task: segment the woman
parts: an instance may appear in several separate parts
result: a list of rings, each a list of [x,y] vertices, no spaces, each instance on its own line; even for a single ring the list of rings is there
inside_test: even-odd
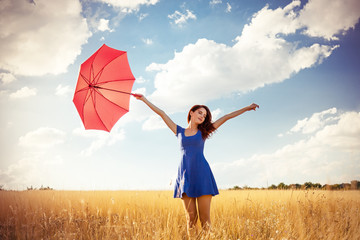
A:
[[[187,229],[190,236],[196,234],[196,223],[198,219],[198,212],[203,230],[209,230],[211,225],[210,216],[210,205],[212,196],[219,194],[214,177],[211,171],[210,167],[203,154],[204,143],[207,138],[224,123],[228,120],[237,116],[247,111],[254,110],[260,106],[253,104],[224,116],[212,123],[211,111],[205,105],[196,105],[191,108],[188,114],[188,127],[185,129],[177,125],[168,117],[166,113],[154,105],[141,94],[136,94],[135,97],[142,101],[161,117],[166,124],[178,138],[181,146],[182,158],[178,171],[178,176],[175,184],[174,197],[182,199],[187,218]]]

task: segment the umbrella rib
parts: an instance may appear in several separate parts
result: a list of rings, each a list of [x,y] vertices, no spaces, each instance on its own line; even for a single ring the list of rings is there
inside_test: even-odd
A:
[[[101,85],[112,82],[127,81],[132,81],[136,79],[122,79],[118,80],[112,80],[104,82],[102,82],[92,87],[97,88],[98,88],[106,90],[118,92],[123,93],[130,94],[131,96],[131,93],[124,92],[122,91],[109,89],[107,88],[99,87],[99,85]],[[89,86],[87,86],[83,88],[76,91],[76,93],[86,90],[90,89],[89,88]]]
[[[87,86],[83,88],[76,91],[75,94],[85,90],[88,90],[89,88],[89,86]]]
[[[132,93],[122,91],[118,90],[117,90],[106,88],[96,86],[95,88],[97,88],[101,89],[115,92],[122,93],[130,95],[132,95]],[[99,91],[98,93],[100,93],[102,95]]]
[[[95,79],[94,74],[94,70],[93,63],[91,64],[90,77],[89,84],[91,84],[91,80],[94,80]]]
[[[80,74],[83,79],[84,79],[86,83],[90,84],[89,78],[88,80],[81,72]]]
[[[99,80],[100,80],[101,76],[103,72],[104,68],[102,68],[97,74],[94,78],[94,85],[97,85]]]
[[[125,108],[115,103],[104,96],[100,91],[96,90],[96,92],[100,95],[106,100],[112,104],[113,104],[124,110],[129,111],[129,109],[125,109]],[[132,93],[123,92],[121,91],[108,89],[99,87],[96,88],[98,88],[106,90],[114,91],[116,92],[123,93],[131,95]]]
[[[130,81],[135,81],[135,78],[131,79],[118,79],[110,80],[102,82],[101,82],[97,84],[98,86],[101,85],[108,83],[115,82]]]
[[[89,99],[91,95],[91,92],[90,94],[86,96],[86,98],[83,103],[82,110],[82,116],[84,120],[83,119],[84,126],[85,124],[85,120],[84,115],[85,105]]]
[[[95,104],[95,101],[94,96],[96,95],[92,95],[93,104],[94,110],[100,121],[105,128],[105,129],[109,131],[107,127],[105,125],[97,111]],[[97,90],[96,92],[98,92]]]
[[[126,53],[127,52],[124,52],[122,53],[109,61],[109,62],[104,65],[95,77],[97,77],[97,75],[103,72],[104,68],[116,59]]]

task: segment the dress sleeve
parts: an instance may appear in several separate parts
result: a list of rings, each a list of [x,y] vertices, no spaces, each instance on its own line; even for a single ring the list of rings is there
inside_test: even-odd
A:
[[[177,130],[175,136],[178,137],[179,133],[180,135],[183,130],[183,128],[178,125],[177,126]]]

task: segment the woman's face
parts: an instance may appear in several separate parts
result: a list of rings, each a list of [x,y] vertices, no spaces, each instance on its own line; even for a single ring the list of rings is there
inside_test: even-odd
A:
[[[200,108],[192,112],[190,112],[191,120],[193,122],[197,124],[198,124],[198,125],[203,123],[206,117],[207,113],[205,108]]]

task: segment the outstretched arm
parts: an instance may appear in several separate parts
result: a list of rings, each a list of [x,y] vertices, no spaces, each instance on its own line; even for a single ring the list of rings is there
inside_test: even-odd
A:
[[[177,128],[176,124],[172,121],[166,113],[153,104],[142,95],[140,94],[135,94],[134,96],[139,100],[143,101],[147,106],[157,114],[159,115],[174,134],[176,134]]]
[[[254,104],[252,104],[248,106],[233,112],[225,115],[214,122],[213,125],[216,129],[218,128],[224,123],[228,120],[238,116],[244,113],[245,112],[252,110],[257,110],[255,109],[260,107],[258,105],[253,103]]]

